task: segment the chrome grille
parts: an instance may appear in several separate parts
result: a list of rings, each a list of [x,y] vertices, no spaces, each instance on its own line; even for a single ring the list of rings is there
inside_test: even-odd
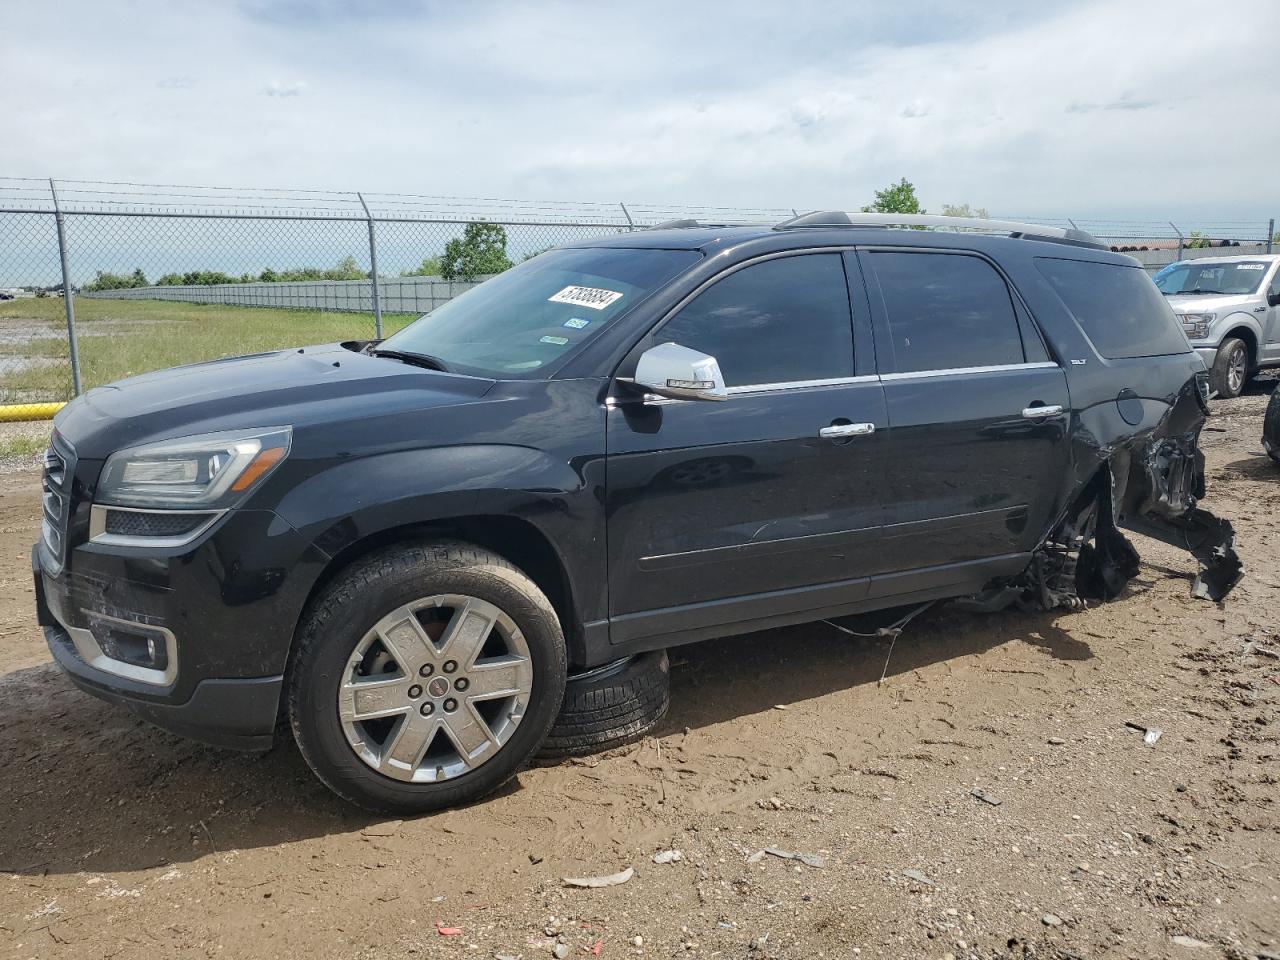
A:
[[[66,542],[66,533],[70,515],[73,462],[70,456],[51,445],[44,454],[42,481],[42,539],[60,568],[65,560]]]

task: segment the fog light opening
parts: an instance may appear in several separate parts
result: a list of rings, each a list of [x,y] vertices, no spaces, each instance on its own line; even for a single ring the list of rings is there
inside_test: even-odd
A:
[[[165,672],[169,665],[169,647],[165,630],[144,624],[87,612],[90,632],[105,656],[113,660],[148,669]]]

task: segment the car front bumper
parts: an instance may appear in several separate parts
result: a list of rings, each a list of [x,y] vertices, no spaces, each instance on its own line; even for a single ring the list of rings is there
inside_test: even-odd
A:
[[[37,616],[54,660],[76,686],[95,697],[127,707],[160,727],[216,746],[260,750],[272,746],[279,715],[285,669],[295,627],[309,592],[328,558],[270,512],[250,511],[228,516],[225,523],[183,551],[107,547],[93,542],[79,544],[60,567],[42,543],[31,551]],[[148,649],[158,655],[155,662],[148,660]]]

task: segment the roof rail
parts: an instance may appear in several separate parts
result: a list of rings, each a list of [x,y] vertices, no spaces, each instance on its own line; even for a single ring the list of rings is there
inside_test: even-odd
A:
[[[689,218],[667,220],[645,228],[647,230],[679,229],[696,228],[722,228],[747,226],[752,225],[745,222],[732,223],[721,221],[708,221]]]
[[[800,228],[833,227],[867,227],[882,228],[907,227],[990,233],[1070,243],[1102,249],[1108,248],[1087,232],[1072,228],[1064,228],[990,219],[916,214],[870,213],[850,214],[844,211],[816,211],[783,221],[775,225],[776,230]]]

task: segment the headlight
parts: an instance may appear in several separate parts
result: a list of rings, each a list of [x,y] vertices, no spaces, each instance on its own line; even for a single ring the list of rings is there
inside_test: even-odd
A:
[[[291,427],[276,427],[214,433],[145,445],[120,451],[109,458],[99,481],[95,502],[99,504],[173,510],[218,510],[230,507],[242,499],[287,456],[291,441]]]
[[[1207,335],[1209,326],[1216,318],[1216,313],[1205,313],[1183,314],[1181,318],[1184,330],[1190,339],[1204,339]]]

